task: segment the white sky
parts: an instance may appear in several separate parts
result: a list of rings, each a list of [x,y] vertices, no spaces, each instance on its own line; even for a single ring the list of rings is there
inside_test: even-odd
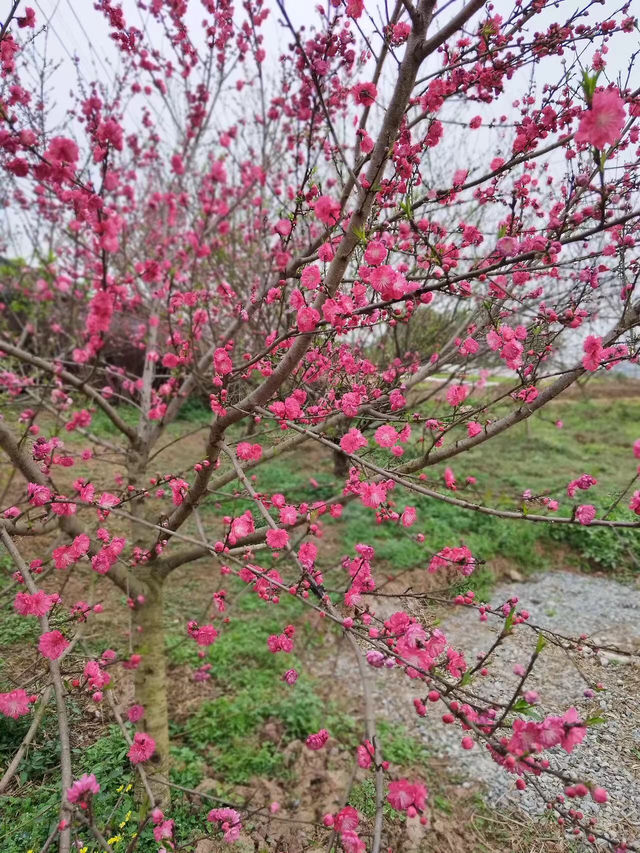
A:
[[[52,112],[55,121],[62,121],[69,91],[77,86],[73,60],[77,59],[80,78],[85,84],[94,80],[113,81],[119,66],[120,56],[108,33],[104,16],[93,8],[93,0],[23,0],[23,4],[34,5],[39,25],[47,24],[47,35],[38,37],[38,45],[58,67],[51,79],[51,94],[56,104]],[[263,29],[267,59],[263,67],[266,76],[276,75],[278,58],[292,38],[279,22],[279,11],[275,0],[265,0],[271,13]],[[470,104],[470,108],[482,115],[485,122],[504,114],[515,117],[516,112],[510,103],[521,95],[529,82],[529,69],[509,81],[506,95],[487,107]],[[146,30],[154,47],[167,55],[165,36],[148,12],[141,11],[136,0],[120,0],[128,24]],[[548,6],[543,14],[534,16],[530,25],[530,33],[544,29],[556,21],[563,21],[577,10],[587,5],[588,0],[560,0]],[[637,46],[637,39],[633,35],[616,39],[616,49],[607,56],[607,77],[614,80],[621,74],[625,74],[630,55]],[[286,9],[295,26],[310,25],[317,19],[316,7],[321,0],[287,0]],[[188,0],[187,22],[191,36],[200,32],[204,11],[199,0]],[[546,57],[539,70],[544,69],[546,81],[556,80],[562,72],[561,59]],[[366,9],[377,22],[384,18],[385,5],[392,6],[392,0],[367,0]],[[615,13],[619,7],[619,0],[606,0],[602,6],[596,4],[593,18],[585,18],[584,22]],[[438,27],[464,5],[463,0],[444,3],[442,18],[437,17],[434,26]],[[492,13],[508,16],[514,5],[514,0],[495,0]],[[477,146],[492,146],[496,143],[480,131],[473,140]],[[161,115],[164,109],[157,95],[151,95],[155,118]],[[586,66],[590,63],[593,47],[586,47],[580,59]],[[366,32],[372,33],[372,23],[364,15],[360,22]],[[425,71],[434,71],[438,65],[426,63]],[[139,121],[139,116],[128,115],[124,121]],[[538,94],[545,79],[537,80]],[[567,59],[571,64],[572,54],[567,50]],[[437,55],[431,63],[441,61]],[[375,35],[371,42],[377,47]],[[454,109],[460,110],[459,100]],[[466,112],[461,118],[468,120]]]

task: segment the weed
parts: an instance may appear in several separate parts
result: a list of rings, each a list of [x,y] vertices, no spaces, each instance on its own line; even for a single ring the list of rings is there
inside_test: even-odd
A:
[[[382,721],[377,724],[383,748],[384,758],[392,763],[405,768],[416,767],[426,764],[429,758],[429,752],[422,744],[416,741],[416,737],[409,734],[404,727]]]
[[[375,782],[372,778],[367,778],[361,782],[354,785],[349,796],[349,804],[355,808],[365,817],[369,819],[374,819],[376,812],[376,799]],[[383,806],[383,814],[386,820],[393,821],[399,821],[404,819],[403,814],[392,808],[390,804],[385,800]]]

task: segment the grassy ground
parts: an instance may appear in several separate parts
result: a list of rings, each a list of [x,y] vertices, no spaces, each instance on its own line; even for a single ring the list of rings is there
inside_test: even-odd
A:
[[[317,808],[349,779],[354,748],[362,739],[362,710],[346,697],[334,695],[327,675],[337,648],[337,635],[296,601],[284,595],[277,606],[266,605],[235,580],[220,577],[212,559],[171,576],[166,609],[168,662],[172,688],[173,784],[190,789],[205,787],[208,795],[243,802],[253,793],[260,806],[277,797],[289,814],[315,820]],[[467,544],[483,563],[463,585],[487,598],[496,579],[506,572],[554,568],[609,572],[632,580],[640,561],[638,534],[591,528],[548,527],[467,513],[431,498],[396,494],[398,509],[408,503],[418,507],[418,525],[407,531],[393,524],[376,524],[372,511],[354,501],[346,507],[341,521],[325,524],[323,556],[328,585],[337,589],[346,585],[339,559],[361,541],[375,546],[379,582],[403,573],[425,581],[429,555],[447,545]],[[631,443],[640,436],[640,398],[609,399],[596,394],[590,399],[575,396],[555,402],[545,413],[453,461],[452,466],[461,483],[472,474],[478,483],[458,494],[482,503],[519,509],[523,490],[554,496],[567,511],[566,483],[585,472],[597,477],[600,484],[581,498],[602,508],[613,504],[635,472]],[[424,778],[431,786],[432,819],[441,850],[477,853],[499,849],[525,850],[530,829],[514,816],[493,816],[483,807],[477,791],[465,791],[414,744],[409,734],[395,727],[382,732],[387,756],[396,771]],[[124,853],[137,824],[132,774],[120,732],[110,726],[100,707],[87,717],[87,701],[80,695],[72,706],[75,772],[96,772],[103,790],[96,802],[98,824],[108,822],[115,852]],[[0,848],[4,853],[38,851],[55,823],[57,803],[57,750],[55,721],[50,710],[11,790],[1,803]],[[264,492],[285,491],[290,501],[326,499],[340,490],[340,483],[325,467],[321,473],[318,448],[279,458],[258,472],[256,488]],[[6,690],[32,662],[24,650],[38,634],[33,621],[13,614],[10,605],[12,594],[5,594],[0,629],[0,690]],[[121,598],[106,580],[90,575],[111,616],[96,620],[81,652],[127,648],[127,609],[114,607]],[[218,641],[199,659],[196,645],[184,637],[186,620],[200,617],[203,605],[222,582],[232,606]],[[195,403],[171,430],[168,440],[190,432],[184,442],[170,446],[158,460],[158,469],[180,471],[194,455],[209,415]],[[203,830],[204,798],[177,790],[172,811],[182,843]],[[335,744],[325,766],[307,767],[296,745],[322,725],[330,729]],[[227,489],[225,495],[212,496],[201,508],[206,531],[214,531],[221,513],[236,514],[251,505]],[[0,719],[0,768],[17,747],[29,721]],[[297,627],[294,655],[271,655],[265,641],[289,622]],[[367,817],[375,806],[370,781],[361,774],[351,788],[350,801]],[[553,851],[562,849],[553,831],[537,833],[535,849]],[[96,415],[91,429],[109,441],[117,440],[110,423]],[[113,477],[121,468],[108,464],[107,453],[100,469],[104,488],[113,488]],[[281,682],[282,671],[294,666],[303,674],[293,689]],[[210,662],[212,679],[194,683],[192,669]],[[143,853],[157,849],[147,825],[138,849]],[[444,466],[428,470],[428,485],[441,484]],[[75,578],[77,598],[83,596],[89,574]],[[117,672],[118,689],[126,695],[130,687],[125,673]],[[389,810],[392,833],[401,834],[403,822]],[[78,436],[65,434],[67,443],[84,443]],[[628,517],[623,500],[614,515]],[[264,822],[258,814],[253,818],[258,834]],[[414,533],[425,533],[425,544],[417,543]],[[260,553],[260,565],[270,566],[269,558]],[[80,465],[71,472],[72,479],[83,474]],[[285,839],[278,849],[294,851]]]

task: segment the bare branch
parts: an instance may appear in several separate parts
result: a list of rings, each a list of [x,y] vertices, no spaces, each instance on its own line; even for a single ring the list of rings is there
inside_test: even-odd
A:
[[[60,742],[61,796],[60,817],[66,824],[60,831],[59,853],[69,853],[71,845],[71,835],[68,823],[71,812],[70,805],[66,797],[67,791],[71,786],[73,781],[72,772],[68,714],[65,699],[65,691],[61,676],[59,660],[49,660],[48,664],[55,695],[58,731]],[[29,568],[0,521],[0,536],[14,563],[23,576],[26,585],[30,593],[35,594],[39,591],[33,579]],[[38,617],[42,633],[49,632],[49,621],[46,614]]]

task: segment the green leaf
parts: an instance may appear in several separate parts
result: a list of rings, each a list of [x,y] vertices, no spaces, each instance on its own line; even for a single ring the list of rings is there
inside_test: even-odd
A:
[[[541,716],[538,711],[527,702],[524,698],[521,697],[513,704],[512,711],[537,720],[541,719]]]
[[[471,682],[472,678],[471,673],[469,670],[464,673],[462,678],[460,681],[458,686],[463,687],[467,685]]]
[[[367,236],[364,227],[354,228],[354,233],[360,242],[366,246],[367,242]]]
[[[590,107],[600,72],[598,70],[595,74],[591,75],[585,70],[582,77],[582,85],[586,101]]]
[[[505,625],[503,631],[504,634],[509,634],[512,628],[515,616],[515,608],[512,608],[509,613],[505,621]]]
[[[538,655],[544,648],[547,644],[547,642],[543,635],[539,633],[536,648],[536,654]]]
[[[587,727],[604,723],[607,722],[605,718],[601,716],[596,716],[588,718],[583,724]]]

